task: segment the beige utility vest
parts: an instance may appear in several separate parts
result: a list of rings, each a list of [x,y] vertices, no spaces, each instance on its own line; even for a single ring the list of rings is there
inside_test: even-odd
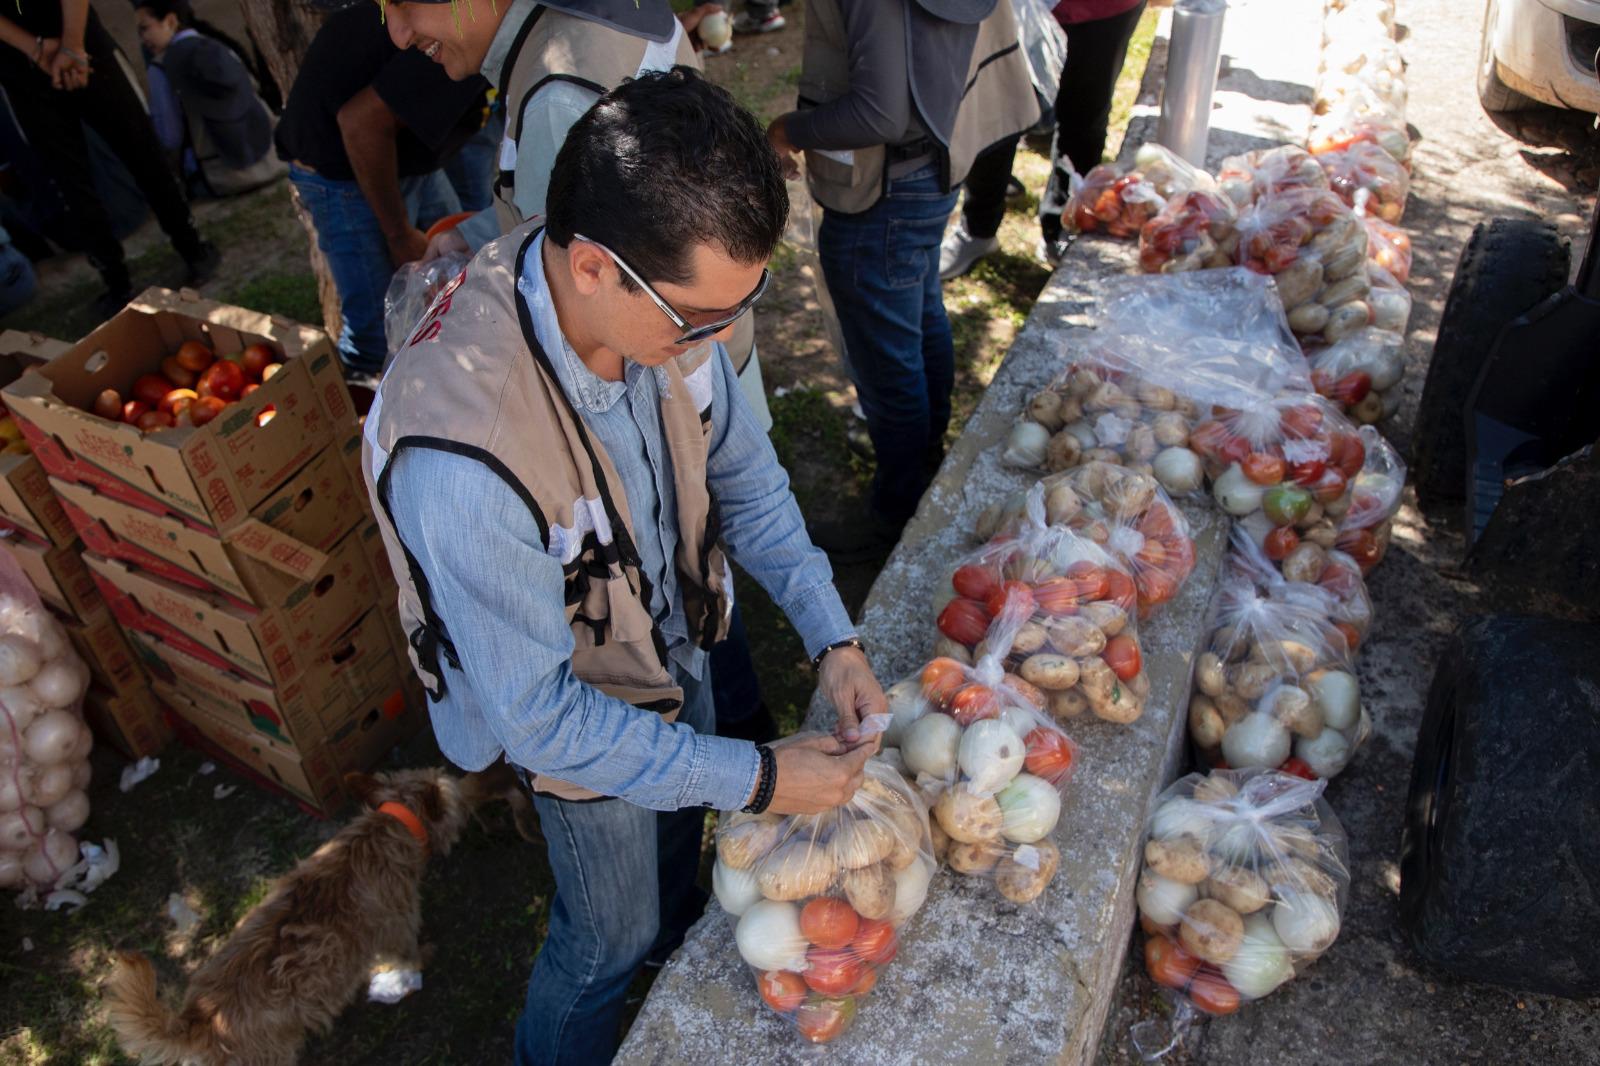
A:
[[[636,548],[628,502],[613,464],[565,394],[516,285],[539,230],[529,224],[484,246],[459,276],[444,288],[385,374],[364,428],[363,465],[386,549],[399,585],[399,610],[414,666],[434,701],[443,698],[447,673],[440,659],[459,670],[459,657],[447,631],[448,605],[431,602],[427,577],[398,535],[390,513],[389,470],[396,455],[409,448],[430,448],[477,459],[506,482],[531,511],[546,550],[562,564],[565,575],[564,613],[575,643],[571,664],[575,677],[617,698],[672,720],[682,707],[683,692],[670,675],[665,641],[649,609],[652,590]],[[663,366],[667,392],[660,400],[661,423],[673,469],[679,541],[674,561],[691,638],[707,649],[726,634],[729,572],[720,546],[718,514],[707,483],[713,344],[709,341]],[[535,787],[568,798],[593,798],[594,792],[540,776]]]
[[[946,189],[953,188],[965,178],[974,159],[986,149],[1031,127],[1041,116],[1025,53],[1021,49],[1011,0],[1000,0],[992,13],[982,21],[965,77],[965,86],[949,142],[939,150]],[[825,104],[849,92],[849,42],[838,0],[807,0],[803,64],[797,93],[803,106]],[[832,210],[853,215],[871,208],[887,189],[886,145],[848,152],[849,163],[840,158],[847,153],[805,152],[808,185],[815,201]],[[931,131],[936,142],[940,131]]]

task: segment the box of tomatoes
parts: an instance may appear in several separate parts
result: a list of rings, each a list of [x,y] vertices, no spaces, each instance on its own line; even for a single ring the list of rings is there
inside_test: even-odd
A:
[[[173,511],[224,534],[249,517],[252,510],[322,450],[345,438],[355,427],[355,414],[333,346],[323,331],[281,318],[205,300],[192,293],[151,288],[78,343],[0,390],[0,394],[46,472],[62,481],[89,484],[104,495],[156,513]]]

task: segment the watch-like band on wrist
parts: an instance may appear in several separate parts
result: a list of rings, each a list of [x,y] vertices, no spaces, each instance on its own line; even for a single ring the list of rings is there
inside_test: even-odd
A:
[[[857,635],[830,644],[821,649],[817,655],[813,657],[812,662],[814,668],[820,670],[823,660],[829,653],[843,648],[852,647],[863,652],[865,651],[863,642]]]
[[[763,744],[756,747],[760,760],[760,766],[758,772],[758,780],[754,797],[742,810],[746,813],[757,814],[765,812],[774,797],[777,773],[775,756],[768,745]]]

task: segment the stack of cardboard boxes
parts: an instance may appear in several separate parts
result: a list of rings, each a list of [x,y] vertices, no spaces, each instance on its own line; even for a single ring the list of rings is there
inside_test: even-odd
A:
[[[84,562],[83,545],[49,483],[44,468],[33,454],[16,449],[0,453],[0,529],[6,530],[5,546],[48,607],[57,615],[92,674],[92,683],[85,700],[84,714],[99,735],[133,758],[157,753],[172,735],[145,673]],[[0,335],[0,384],[11,384],[29,367],[39,365],[65,352],[69,345],[34,334],[7,331]]]
[[[324,333],[280,319],[163,290],[150,290],[79,343],[2,391],[83,546],[83,564],[152,678],[156,694],[210,744],[321,811],[340,801],[342,772],[368,767],[420,723],[421,711],[394,614],[394,587],[359,472],[358,423],[332,347]],[[255,342],[271,346],[284,364],[279,372],[203,426],[146,433],[87,411],[103,388],[122,391],[191,339],[204,342],[224,358]]]

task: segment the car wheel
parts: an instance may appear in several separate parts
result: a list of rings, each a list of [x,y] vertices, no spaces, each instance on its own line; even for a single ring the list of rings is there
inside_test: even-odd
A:
[[[1500,113],[1523,110],[1539,106],[1537,101],[1507,86],[1502,80],[1498,71],[1498,62],[1493,49],[1493,30],[1497,20],[1499,5],[1498,0],[1487,0],[1481,38],[1476,81],[1477,92],[1482,106],[1487,112]]]
[[[1432,516],[1455,518],[1454,507],[1466,499],[1466,402],[1503,326],[1565,287],[1570,270],[1570,249],[1552,224],[1544,221],[1497,219],[1478,225],[1462,253],[1447,296],[1420,401],[1415,431],[1411,469],[1421,507]]]
[[[1592,948],[1600,932],[1600,695],[1600,625],[1512,615],[1491,615],[1470,621],[1453,637],[1437,668],[1419,732],[1401,845],[1400,920],[1414,948],[1432,965],[1468,980],[1566,996],[1588,996],[1600,991],[1600,957]]]

